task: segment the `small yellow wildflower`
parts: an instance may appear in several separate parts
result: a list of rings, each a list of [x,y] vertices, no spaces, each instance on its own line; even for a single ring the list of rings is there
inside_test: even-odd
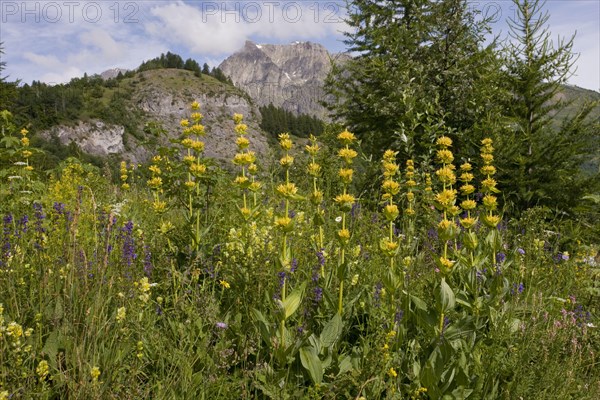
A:
[[[276,217],[275,220],[275,227],[284,231],[285,232],[290,232],[293,228],[293,221],[291,218],[287,217]]]
[[[201,113],[195,112],[191,114],[191,117],[195,123],[199,123],[203,118],[203,115]]]
[[[349,144],[353,143],[356,139],[355,135],[347,130],[342,131],[339,135],[338,133],[337,139],[339,140],[343,143],[348,145]]]
[[[352,182],[353,172],[355,172],[351,169],[347,168],[341,168],[338,173],[338,175],[344,184],[348,184]]]
[[[116,318],[117,323],[121,323],[125,320],[126,316],[126,307],[121,307],[117,309],[117,313]]]
[[[485,164],[489,164],[493,162],[494,158],[495,157],[491,154],[484,153],[480,155]]]
[[[246,176],[240,176],[242,175],[238,176],[234,179],[234,184],[238,185],[243,188],[246,188],[251,184],[250,179]]]
[[[193,163],[189,168],[190,172],[194,175],[197,176],[205,174],[205,173],[207,169],[205,165],[203,164]]]
[[[460,187],[460,190],[463,195],[469,195],[475,192],[475,188],[473,185],[469,184],[465,184]]]
[[[30,143],[29,139],[27,137],[23,137],[21,140],[21,142],[24,147],[28,147]]]
[[[201,141],[193,141],[191,146],[194,151],[199,152],[203,152],[205,147],[205,143]]]
[[[452,145],[452,141],[449,137],[443,136],[439,138],[438,138],[436,142],[437,145],[443,148],[451,147]]]
[[[307,173],[312,176],[316,177],[320,174],[321,170],[321,166],[319,164],[312,162],[308,164],[307,169]]]
[[[161,169],[157,166],[155,165],[151,165],[148,170],[157,175],[160,175],[162,173]]]
[[[395,220],[398,216],[399,214],[399,210],[396,204],[387,204],[384,208],[383,212],[386,219],[391,222]]]
[[[24,158],[29,158],[33,154],[32,152],[28,150],[24,150],[22,153]]]
[[[280,165],[283,167],[288,168],[292,165],[294,161],[294,157],[293,157],[289,155],[284,155],[280,160]]]
[[[100,369],[97,367],[95,366],[91,368],[90,373],[92,380],[92,382],[97,382],[99,377],[101,373]]]
[[[500,216],[496,215],[483,215],[481,219],[485,225],[489,227],[494,228],[499,224],[501,220]]]
[[[481,168],[481,173],[485,175],[494,175],[496,172],[496,168],[492,165],[486,165]]]
[[[393,367],[391,367],[388,372],[388,375],[392,378],[396,378],[398,375],[396,371]]]
[[[394,180],[388,179],[389,180],[385,180],[382,184],[382,189],[387,193],[393,196],[394,195],[398,194],[400,189],[400,184]]]
[[[200,104],[196,101],[192,102],[191,106],[192,110],[198,110],[200,108]]]
[[[382,157],[384,161],[392,163],[395,159],[397,154],[398,153],[388,149],[384,152],[383,157]]]
[[[311,203],[317,205],[321,203],[323,199],[323,192],[319,190],[318,190],[311,192],[310,199]]]
[[[288,183],[280,184],[276,189],[277,192],[282,196],[288,198],[295,196],[297,193],[298,189],[294,183],[290,182]]]
[[[436,194],[435,199],[438,205],[442,208],[447,208],[453,205],[457,194],[455,190],[445,189],[447,190],[443,190]]]
[[[155,201],[152,203],[152,207],[155,212],[161,213],[165,211],[167,206],[166,202],[165,202],[158,200],[159,201]]]
[[[347,244],[350,238],[350,231],[347,229],[342,229],[337,231],[337,236],[339,240],[342,244]]]
[[[47,361],[46,360],[41,360],[36,368],[36,372],[40,380],[41,381],[45,380],[49,372],[49,366]]]
[[[466,229],[470,229],[476,224],[477,220],[476,218],[471,217],[468,217],[460,219],[460,224]]]
[[[256,161],[256,157],[254,152],[253,151],[249,151],[249,152],[242,153],[238,153],[235,155],[233,160],[234,164],[239,165],[248,165],[253,163]]]
[[[231,288],[230,287],[230,285],[227,281],[223,280],[220,280],[219,283],[222,287],[222,288],[227,289]]]
[[[243,115],[238,113],[235,113],[233,116],[233,120],[236,125],[241,123],[243,119]]]
[[[497,207],[497,198],[494,196],[490,195],[486,195],[485,197],[484,195],[483,201],[482,201],[485,208],[489,210],[495,210]]]
[[[243,149],[247,148],[249,146],[250,142],[246,137],[241,136],[237,138],[236,143],[238,147],[238,148]]]
[[[189,138],[184,138],[186,139],[181,140],[181,144],[186,148],[191,148],[193,144],[194,141],[193,140]]]
[[[206,132],[204,126],[200,124],[195,124],[190,128],[192,133],[199,136],[204,136]]]
[[[306,145],[305,148],[306,150],[310,155],[314,156],[317,154],[320,149],[319,145],[316,143],[311,144],[313,145]]]
[[[279,136],[279,143],[281,148],[286,151],[290,150],[292,148],[293,144],[290,138],[289,139],[289,134],[282,134],[280,135]]]
[[[476,203],[474,200],[468,199],[469,200],[464,200],[461,204],[461,206],[463,209],[468,211],[476,208]]]
[[[468,172],[465,172],[460,175],[460,179],[461,181],[466,183],[471,181],[474,179],[474,175],[473,174]]]
[[[439,258],[439,264],[444,268],[448,270],[452,269],[453,266],[455,262],[442,256],[442,257]]]
[[[16,339],[21,337],[23,335],[23,331],[22,326],[15,322],[10,322],[7,327],[6,329],[7,333],[7,335],[12,337]]]
[[[436,171],[436,174],[442,183],[450,185],[454,184],[456,181],[456,177],[452,169],[447,166],[444,166]]]
[[[351,163],[353,158],[357,157],[358,153],[355,150],[346,148],[343,148],[338,151],[338,156],[343,159],[347,164]]]
[[[481,183],[483,192],[492,192],[496,190],[496,188],[497,182],[492,178],[486,178],[488,179],[484,179]]]
[[[382,170],[383,168],[383,174],[386,178],[390,178],[394,176],[398,173],[399,169],[399,167],[397,164],[390,162],[384,160]]]
[[[395,241],[392,241],[387,238],[384,238],[380,240],[380,248],[383,253],[387,256],[389,257],[393,257],[396,253],[396,252],[399,247],[399,243]]]
[[[454,157],[451,151],[446,149],[442,149],[437,151],[437,155],[438,161],[445,164],[449,164],[453,162],[454,158]]]
[[[342,211],[349,211],[353,208],[352,207],[355,202],[355,197],[352,195],[347,193],[345,194],[341,194],[335,197],[334,201],[337,203]]]
[[[182,119],[180,122],[180,126],[183,127],[188,127],[189,125],[190,124],[188,119]]]

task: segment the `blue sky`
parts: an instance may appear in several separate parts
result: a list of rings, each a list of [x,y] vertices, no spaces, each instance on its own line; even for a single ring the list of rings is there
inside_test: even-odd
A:
[[[171,51],[212,66],[217,65],[227,56],[243,46],[247,39],[260,43],[287,43],[295,41],[311,41],[321,43],[334,52],[343,51],[342,34],[347,28],[343,21],[345,2],[338,0],[289,1],[285,0],[241,1],[44,1],[0,0],[0,41],[4,42],[5,53],[2,57],[8,64],[5,74],[28,83],[35,79],[50,83],[65,82],[84,73],[93,74],[115,67],[131,69],[163,52]],[[568,37],[577,32],[574,49],[579,55],[577,70],[570,83],[593,90],[600,90],[600,0],[548,0],[545,7],[550,14],[549,24],[553,40],[559,36]],[[503,38],[507,36],[506,18],[515,14],[513,2],[502,0],[471,0],[471,6],[496,15],[493,30]]]

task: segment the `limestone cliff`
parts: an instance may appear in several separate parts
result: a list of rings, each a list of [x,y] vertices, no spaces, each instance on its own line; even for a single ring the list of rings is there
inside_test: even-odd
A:
[[[309,42],[297,42],[287,45],[257,44],[251,41],[247,41],[244,47],[223,61],[219,68],[232,79],[235,85],[243,89],[260,105],[266,105],[270,103],[298,114],[302,113],[324,118],[326,114],[324,108],[318,103],[324,99],[323,83],[331,68],[331,62],[347,59],[347,55],[332,56],[322,45]]]

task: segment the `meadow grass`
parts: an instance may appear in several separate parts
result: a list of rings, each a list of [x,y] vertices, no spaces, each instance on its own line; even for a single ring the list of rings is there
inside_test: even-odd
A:
[[[568,250],[556,229],[546,224],[543,210],[533,208],[517,220],[503,220],[494,181],[493,142],[484,139],[481,159],[455,169],[451,140],[443,135],[437,141],[436,165],[417,165],[410,159],[403,168],[392,151],[385,152],[382,162],[359,160],[359,147],[350,131],[333,135],[326,146],[314,137],[300,150],[285,133],[280,138],[281,158],[270,167],[252,152],[240,114],[233,117],[232,138],[240,150],[232,162],[235,176],[203,157],[205,131],[196,102],[177,142],[139,169],[123,163],[116,183],[100,171],[71,158],[43,179],[25,133],[15,133],[4,199],[0,204],[0,399],[125,398],[184,399],[285,398],[340,399],[600,399],[599,267],[594,256],[599,248],[583,242]],[[378,191],[360,191],[368,170],[379,170]]]

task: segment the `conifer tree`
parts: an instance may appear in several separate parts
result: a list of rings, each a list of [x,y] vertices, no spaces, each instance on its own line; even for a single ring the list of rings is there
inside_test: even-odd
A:
[[[516,209],[521,210],[532,206],[541,205],[569,213],[598,180],[598,174],[584,175],[580,166],[598,149],[598,135],[594,134],[593,123],[587,117],[598,103],[590,103],[565,120],[561,126],[557,125],[553,118],[557,112],[564,110],[568,103],[560,100],[559,95],[571,73],[576,58],[572,51],[574,35],[567,39],[561,37],[553,43],[548,26],[549,13],[543,9],[544,3],[537,0],[513,0],[516,11],[516,17],[509,20],[511,38],[506,47],[506,82],[512,97],[506,106],[510,119],[509,129],[498,137],[500,162],[500,180],[506,195]]]
[[[335,66],[326,83],[326,89],[333,98],[330,108],[334,117],[342,121],[377,153],[389,148],[400,150],[402,155],[413,158],[425,155],[432,151],[435,138],[441,133],[450,131],[459,152],[465,144],[476,141],[497,122],[500,110],[496,99],[502,95],[497,89],[500,65],[494,50],[495,42],[484,48],[484,36],[488,29],[488,19],[476,20],[476,12],[470,8],[465,0],[392,0],[388,1],[368,0],[355,0],[350,3],[347,22],[353,31],[347,34],[346,46],[357,55],[347,62]],[[466,134],[470,140],[460,140]]]

